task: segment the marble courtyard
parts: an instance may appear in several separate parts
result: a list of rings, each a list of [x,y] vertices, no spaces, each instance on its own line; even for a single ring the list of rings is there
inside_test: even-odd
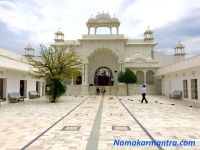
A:
[[[40,99],[32,99],[17,103],[2,103],[0,109],[0,150],[15,150],[22,149],[33,150],[37,149],[54,150],[60,149],[65,150],[69,149],[70,150],[76,149],[80,150],[89,149],[93,150],[97,149],[102,150],[108,150],[117,149],[115,150],[132,149],[145,150],[149,149],[154,150],[158,149],[177,150],[191,149],[196,150],[200,149],[200,128],[199,124],[200,116],[200,104],[198,101],[180,100],[169,99],[168,97],[162,96],[147,95],[149,103],[147,104],[140,102],[141,96],[139,95],[132,96],[98,95],[85,96],[77,95],[68,95],[63,97],[61,102],[55,103],[48,103],[45,97],[41,97]],[[196,140],[196,147],[131,147],[127,146],[119,147],[113,145],[115,139],[126,140],[178,140]]]

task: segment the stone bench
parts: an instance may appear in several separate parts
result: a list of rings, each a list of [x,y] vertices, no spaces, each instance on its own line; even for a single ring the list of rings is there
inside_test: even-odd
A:
[[[21,96],[20,93],[9,93],[9,96],[10,102],[17,102],[21,100],[22,101],[24,101],[24,98],[26,98],[26,96]]]
[[[30,99],[39,98],[41,96],[36,92],[38,91],[29,91],[29,97]]]
[[[182,91],[176,90],[172,93],[174,94],[170,94],[170,98],[179,99],[181,99],[182,95]]]

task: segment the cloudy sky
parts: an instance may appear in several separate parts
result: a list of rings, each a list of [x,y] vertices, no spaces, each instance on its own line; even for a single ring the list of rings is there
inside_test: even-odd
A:
[[[153,49],[169,55],[174,55],[174,47],[178,44],[179,40],[186,47],[185,50],[187,54],[186,57],[191,57],[200,53],[200,4],[199,0],[101,0],[97,1],[93,0],[0,0],[0,47],[13,51],[19,54],[24,54],[24,48],[28,45],[29,41],[36,50],[36,54],[39,54],[39,44],[42,43],[48,46],[54,42],[55,33],[60,27],[62,32],[65,34],[65,39],[74,40],[81,38],[83,34],[87,34],[87,30],[86,23],[89,18],[98,14],[98,12],[107,12],[107,10],[112,17],[114,15],[119,19],[121,23],[119,31],[120,34],[124,34],[126,38],[135,39],[143,38],[143,33],[149,26],[154,32],[155,41],[160,44]],[[98,33],[106,32],[109,30],[99,29]]]

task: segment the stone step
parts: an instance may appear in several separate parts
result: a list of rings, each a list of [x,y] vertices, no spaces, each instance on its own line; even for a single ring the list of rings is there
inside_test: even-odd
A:
[[[104,86],[106,90],[106,91],[105,95],[112,94],[116,95],[118,91],[118,87],[116,86]],[[95,94],[96,94],[96,86],[91,86],[90,85],[89,90],[90,95]]]
[[[106,90],[106,95],[110,94],[117,95],[127,95],[127,85],[125,84],[119,84],[119,86],[105,86]],[[67,90],[65,94],[68,95],[80,95],[82,87],[81,85],[67,85]],[[133,95],[140,94],[140,91],[142,87],[142,85],[137,85],[129,84],[128,87],[129,91],[129,95]],[[147,94],[150,95],[158,95],[157,91],[156,90],[156,86],[154,85],[146,85],[147,89]],[[89,86],[88,89],[89,94],[91,95],[96,94],[96,86]]]

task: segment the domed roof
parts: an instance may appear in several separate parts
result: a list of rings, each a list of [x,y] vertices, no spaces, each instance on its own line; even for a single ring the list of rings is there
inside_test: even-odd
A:
[[[129,57],[127,57],[124,62],[131,62],[131,58]]]
[[[98,28],[101,27],[118,27],[120,26],[120,22],[119,22],[118,18],[114,17],[116,16],[111,17],[107,11],[107,13],[103,11],[103,13],[99,13],[98,11],[98,13],[94,18],[93,16],[89,18],[87,22],[86,23],[87,27],[94,27],[94,26]]]
[[[115,14],[111,19],[112,22],[119,22],[118,18],[115,17]]]
[[[144,55],[140,54],[136,54],[132,56],[132,59],[137,57],[137,58],[141,56],[142,57]]]
[[[175,49],[180,48],[185,48],[185,46],[183,46],[180,42],[179,40],[179,42],[175,48]]]
[[[148,28],[145,32],[144,34],[149,34],[153,33],[153,31],[149,29],[149,25]]]
[[[153,62],[153,60],[150,56],[145,60],[148,62]]]
[[[144,59],[142,60],[146,61],[146,57],[144,55],[140,54],[136,54],[132,56],[132,60],[133,62],[137,60],[138,59]]]
[[[88,21],[89,22],[95,22],[96,20],[93,16],[92,14]]]
[[[60,31],[60,27],[59,30],[54,34],[59,35],[64,35],[62,31]]]
[[[104,10],[103,13],[99,13],[96,15],[96,19],[100,19],[105,18],[106,19],[110,19],[112,17],[107,13],[109,12],[105,13],[104,14]]]
[[[29,50],[34,50],[32,46],[31,46],[29,42],[29,46],[28,44],[27,47],[24,49]]]

